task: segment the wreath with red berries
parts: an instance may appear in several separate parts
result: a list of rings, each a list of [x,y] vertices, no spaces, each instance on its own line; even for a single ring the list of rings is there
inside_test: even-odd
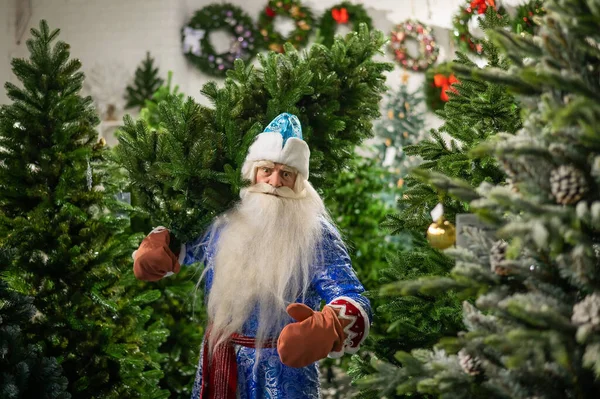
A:
[[[356,31],[360,23],[365,23],[370,31],[372,28],[372,20],[365,9],[361,4],[353,4],[347,1],[345,1],[326,10],[321,18],[319,29],[323,44],[329,47],[333,44],[336,32],[339,25],[351,24],[352,30]]]
[[[299,48],[307,43],[310,34],[314,25],[314,19],[311,11],[298,0],[269,0],[264,12],[259,15],[258,22],[258,28],[264,42],[264,47],[277,52],[283,52],[283,43],[290,42],[295,48]],[[295,24],[295,29],[290,33],[288,37],[284,37],[281,33],[275,30],[274,21],[277,16],[282,16],[291,18]]]
[[[453,20],[454,36],[455,41],[459,47],[460,51],[465,52],[470,52],[475,54],[482,55],[483,51],[482,40],[473,37],[469,30],[469,23],[473,18],[477,18],[478,15],[482,15],[486,13],[488,7],[493,7],[497,12],[500,17],[506,17],[507,15],[505,11],[502,7],[497,7],[495,0],[467,0],[466,5],[462,7],[460,12],[454,16]]]

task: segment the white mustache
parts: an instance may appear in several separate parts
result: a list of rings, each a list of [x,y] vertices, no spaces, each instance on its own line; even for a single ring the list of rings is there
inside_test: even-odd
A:
[[[298,194],[294,192],[290,187],[284,186],[278,188],[270,185],[266,183],[257,183],[246,188],[248,192],[257,193],[269,194],[285,198],[299,198]]]

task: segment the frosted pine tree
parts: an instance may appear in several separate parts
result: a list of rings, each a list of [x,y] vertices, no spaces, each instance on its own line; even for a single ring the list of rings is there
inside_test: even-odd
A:
[[[493,37],[515,64],[508,72],[500,70],[472,71],[487,80],[506,84],[519,94],[525,109],[525,123],[516,135],[498,135],[475,151],[496,156],[513,183],[502,187],[483,182],[475,191],[463,182],[431,172],[429,181],[472,203],[470,208],[497,229],[497,237],[489,240],[477,230],[468,232],[469,246],[447,252],[456,258],[456,265],[448,277],[395,283],[384,290],[389,293],[417,292],[427,287],[430,294],[452,290],[463,297],[476,294],[476,301],[463,303],[464,332],[441,340],[433,351],[423,350],[395,353],[401,368],[376,361],[377,376],[363,382],[395,393],[428,395],[444,398],[598,398],[600,394],[600,143],[598,136],[600,116],[600,0],[555,0],[545,2],[547,12],[537,37],[520,36],[500,30]]]

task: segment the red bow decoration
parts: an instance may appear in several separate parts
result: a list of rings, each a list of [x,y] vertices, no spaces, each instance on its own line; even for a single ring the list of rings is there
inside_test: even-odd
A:
[[[276,12],[271,8],[267,6],[265,10],[266,15],[272,18],[276,16]]]
[[[484,14],[486,11],[488,6],[494,7],[495,9],[495,0],[472,0],[470,4],[470,8],[473,10],[477,10],[479,15],[480,14]]]
[[[335,8],[331,10],[332,18],[339,24],[344,24],[348,23],[349,19],[349,16],[346,8],[342,8],[338,9]]]
[[[442,88],[440,96],[441,100],[445,102],[449,101],[449,98],[446,92],[447,90],[451,90],[452,92],[457,93],[457,90],[451,85],[455,83],[460,83],[460,81],[452,74],[448,77],[442,74],[435,74],[434,77],[434,83],[435,87],[440,87]]]

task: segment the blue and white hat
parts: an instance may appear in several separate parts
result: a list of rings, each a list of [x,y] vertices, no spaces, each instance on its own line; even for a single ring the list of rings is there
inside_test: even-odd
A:
[[[302,137],[302,131],[299,119],[294,115],[287,113],[282,113],[272,120],[262,133],[258,134],[253,143],[250,147],[242,172],[247,178],[251,173],[250,169],[252,164],[257,161],[269,161],[284,164],[294,168],[307,179],[309,174],[309,165],[310,151],[308,146]]]

